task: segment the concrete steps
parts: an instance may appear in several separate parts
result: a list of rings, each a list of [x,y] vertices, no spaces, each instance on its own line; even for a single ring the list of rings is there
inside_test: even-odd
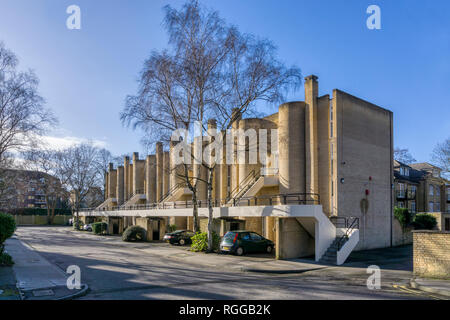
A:
[[[340,237],[336,237],[336,238],[319,261],[320,263],[332,265],[337,265],[337,257],[339,241],[341,241],[342,237],[338,236]],[[344,240],[342,240],[341,247],[345,245],[345,244],[348,240],[348,238],[344,238]]]

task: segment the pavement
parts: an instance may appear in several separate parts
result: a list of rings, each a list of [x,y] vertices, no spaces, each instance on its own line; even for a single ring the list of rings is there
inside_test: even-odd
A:
[[[417,289],[427,292],[437,294],[448,297],[450,297],[450,280],[438,279],[437,279],[412,278],[414,279],[411,279],[411,287]]]
[[[0,301],[3,300],[21,300],[20,295],[18,290],[16,287],[16,281],[13,269],[12,267],[0,267]]]
[[[411,263],[412,253],[411,246],[367,251],[365,255],[360,252],[350,257],[349,262],[341,266],[326,266],[315,263],[313,259],[275,260],[273,256],[264,254],[246,255],[242,257],[227,255],[196,253],[189,251],[189,247],[173,246],[166,243],[126,243],[116,236],[96,236],[91,233],[74,231],[69,227],[19,227],[16,233],[16,239],[7,240],[11,242],[20,240],[25,247],[33,248],[39,256],[62,272],[72,265],[80,266],[82,279],[89,287],[89,291],[83,296],[76,299],[102,300],[107,299],[218,299],[222,300],[237,299],[249,300],[258,299],[264,300],[335,299],[416,299],[446,299],[446,297],[411,288],[412,268]],[[373,291],[367,287],[367,267],[374,264],[381,268],[381,288]],[[51,299],[47,296],[41,299]]]
[[[14,236],[5,242],[6,249],[13,259],[14,263],[12,269],[14,273],[16,282],[16,287],[20,294],[21,300],[60,300],[69,299],[78,296],[87,290],[87,286],[82,284],[80,289],[68,290],[67,283],[68,275],[62,270],[49,262],[31,247]]]

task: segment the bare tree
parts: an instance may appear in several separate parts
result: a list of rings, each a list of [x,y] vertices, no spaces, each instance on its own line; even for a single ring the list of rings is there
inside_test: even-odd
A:
[[[440,143],[437,144],[433,151],[432,155],[432,159],[433,163],[440,167],[442,169],[442,173],[448,178],[450,178],[450,138],[447,138],[444,142]]]
[[[40,179],[38,179],[38,183],[39,189],[43,192],[46,204],[47,212],[48,224],[52,224],[55,216],[55,210],[61,203],[61,199],[68,199],[69,195],[66,189],[64,188],[66,176],[62,170],[62,166],[58,161],[62,160],[57,155],[57,151],[42,146],[38,149],[29,150],[23,153],[24,158],[26,162],[25,166],[30,170],[40,173]]]
[[[166,5],[164,25],[169,36],[170,49],[160,53],[154,52],[147,61],[141,74],[139,91],[137,95],[128,97],[125,109],[121,116],[123,122],[136,128],[142,128],[147,133],[151,133],[150,140],[158,139],[168,142],[174,130],[181,129],[192,132],[195,121],[202,125],[198,136],[208,135],[208,120],[217,118],[218,128],[222,132],[230,128],[237,119],[236,115],[247,113],[254,109],[256,101],[264,100],[271,103],[282,101],[286,92],[292,88],[298,88],[301,83],[301,73],[297,67],[288,68],[276,59],[276,48],[269,40],[260,40],[253,36],[241,33],[234,27],[227,25],[215,11],[211,11],[199,5],[197,1],[189,1],[179,11]],[[194,224],[194,231],[199,231],[198,216],[197,190],[200,183],[205,183],[208,191],[209,224],[208,222],[209,248],[212,249],[212,196],[215,162],[194,159],[207,169],[208,177],[204,177],[184,163],[184,172],[179,173],[192,193]]]
[[[410,154],[409,149],[405,148],[400,148],[398,147],[394,149],[394,159],[405,164],[410,164],[416,162],[416,159]]]
[[[0,42],[0,165],[4,160],[8,153],[14,150],[21,150],[25,147],[33,143],[37,134],[42,134],[51,125],[56,124],[56,119],[50,110],[44,108],[44,99],[39,95],[37,90],[39,82],[38,78],[32,71],[22,72],[17,71],[18,60],[15,54],[6,48],[2,42]]]
[[[99,174],[98,165],[98,149],[90,143],[83,143],[58,152],[57,155],[57,162],[65,184],[67,188],[71,192],[71,196],[72,207],[75,212],[76,222],[78,225],[79,217],[79,211],[82,204],[91,190],[101,185],[103,177]]]

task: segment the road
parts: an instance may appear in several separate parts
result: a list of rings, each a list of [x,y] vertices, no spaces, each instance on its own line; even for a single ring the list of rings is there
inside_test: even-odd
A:
[[[141,250],[141,246],[165,245],[148,243],[140,244],[140,246],[120,245],[110,237],[101,237],[81,232],[76,232],[67,227],[19,227],[15,235],[36,250],[50,262],[65,270],[71,265],[80,266],[82,282],[88,284],[90,288],[89,294],[78,299],[248,299],[283,299],[287,300],[300,299],[433,299],[438,297],[406,288],[411,277],[411,272],[397,267],[390,269],[386,263],[381,272],[381,289],[369,290],[366,285],[368,275],[365,268],[349,267],[335,267],[298,274],[258,274],[218,270],[197,265],[188,265],[181,260],[166,258]],[[400,261],[394,260],[393,265],[398,266]]]

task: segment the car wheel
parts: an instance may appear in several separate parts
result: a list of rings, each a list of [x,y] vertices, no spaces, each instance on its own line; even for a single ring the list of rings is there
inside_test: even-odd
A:
[[[236,250],[236,254],[239,256],[242,256],[244,253],[244,249],[242,247],[238,247]]]
[[[179,242],[180,245],[184,246],[185,244],[185,240],[183,239],[182,238]]]
[[[273,247],[269,245],[268,247],[267,245],[266,252],[270,254],[271,252],[272,254],[273,248]]]

